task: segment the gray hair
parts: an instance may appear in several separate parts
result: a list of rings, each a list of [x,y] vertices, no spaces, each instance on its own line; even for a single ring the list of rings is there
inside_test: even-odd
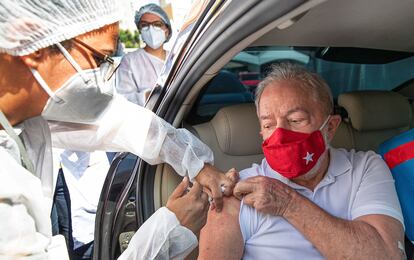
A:
[[[256,90],[255,99],[255,103],[257,111],[259,111],[259,105],[261,96],[265,88],[273,83],[278,81],[291,80],[298,82],[300,87],[311,93],[310,94],[314,101],[321,103],[323,110],[327,115],[333,113],[333,99],[331,91],[329,87],[322,77],[315,73],[309,71],[303,67],[292,63],[282,63],[276,64],[271,66],[271,71],[268,75],[264,80],[260,82]]]

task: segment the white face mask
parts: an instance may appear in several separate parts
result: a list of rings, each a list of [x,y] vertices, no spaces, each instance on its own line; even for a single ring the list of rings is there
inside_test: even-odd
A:
[[[141,35],[143,40],[147,45],[153,49],[157,49],[163,45],[163,44],[166,40],[165,32],[163,29],[152,26],[154,25],[149,25],[148,29],[142,29],[141,31]]]
[[[78,72],[69,79],[55,92],[53,92],[36,69],[31,69],[33,75],[43,89],[48,93],[50,97],[42,112],[42,117],[48,120],[77,123],[93,123],[97,121],[103,113],[109,106],[113,98],[115,86],[115,81],[113,76],[108,82],[105,78],[110,70],[114,69],[114,65],[107,63],[103,63],[100,67],[93,69],[82,70],[69,53],[60,44],[56,44],[63,54]]]

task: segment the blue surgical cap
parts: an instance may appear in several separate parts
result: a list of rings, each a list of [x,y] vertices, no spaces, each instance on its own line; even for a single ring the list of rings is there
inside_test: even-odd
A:
[[[151,3],[141,7],[135,14],[135,23],[137,27],[142,17],[145,13],[151,13],[156,15],[159,16],[166,25],[169,31],[168,38],[167,36],[166,43],[171,38],[172,34],[172,30],[170,21],[167,14],[165,12],[161,7],[155,4]]]

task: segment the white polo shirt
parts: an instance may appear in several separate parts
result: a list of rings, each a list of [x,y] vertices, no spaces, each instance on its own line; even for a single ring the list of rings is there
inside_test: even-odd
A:
[[[320,207],[332,215],[343,219],[350,220],[369,214],[382,214],[395,218],[403,224],[403,219],[400,206],[394,185],[394,181],[388,168],[380,156],[373,152],[357,152],[330,148],[331,159],[327,174],[313,191],[292,182],[271,169],[264,158],[261,165],[255,164],[251,167],[240,172],[241,179],[256,176],[265,176],[277,179],[288,185]],[[241,203],[239,220],[245,246],[243,259],[324,259],[318,250],[299,232],[283,218],[259,213],[253,208]]]

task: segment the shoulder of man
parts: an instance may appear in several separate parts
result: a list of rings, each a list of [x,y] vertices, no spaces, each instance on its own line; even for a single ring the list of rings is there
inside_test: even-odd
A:
[[[380,175],[387,179],[391,177],[389,170],[385,162],[380,155],[375,152],[371,150],[367,151],[357,151],[353,149],[352,150],[340,149],[331,148],[331,157],[330,168],[331,166],[340,171],[344,171],[350,170],[352,174],[354,180],[361,180],[365,178],[366,174],[378,176]]]
[[[371,160],[376,160],[378,159],[382,161],[382,160],[381,156],[374,151],[370,150],[366,151],[357,151],[354,149],[348,150],[341,148],[331,148],[331,160],[344,160],[344,159],[350,163],[353,166],[359,165]]]
[[[265,176],[265,170],[268,166],[269,167],[267,163],[265,157],[260,164],[253,163],[251,167],[244,169],[239,172],[240,179],[243,180],[251,177],[258,176]]]

